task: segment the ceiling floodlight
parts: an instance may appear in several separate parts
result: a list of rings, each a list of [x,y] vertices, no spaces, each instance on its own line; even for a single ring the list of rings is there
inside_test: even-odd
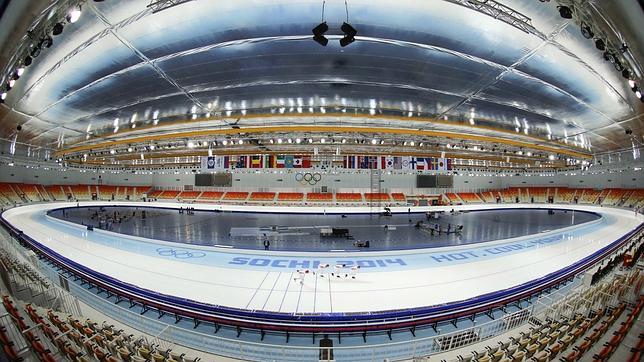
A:
[[[81,9],[80,5],[78,5],[71,8],[66,18],[69,23],[74,23],[79,20],[79,19],[81,15]]]
[[[561,17],[567,19],[572,19],[573,16],[571,8],[567,6],[557,6],[558,9]]]
[[[52,29],[52,35],[56,36],[61,34],[63,32],[64,26],[63,24],[59,22],[54,25]]]
[[[349,24],[345,22],[341,25],[341,29],[345,36],[340,40],[340,45],[343,47],[347,46],[355,41],[355,37],[357,34],[357,30],[354,28]]]
[[[313,40],[319,44],[325,47],[328,43],[328,39],[324,36],[324,34],[329,28],[326,22],[322,22],[314,28],[312,30],[313,35]]]
[[[581,32],[585,39],[592,39],[594,36],[594,34],[591,27],[587,24],[586,23],[582,23],[581,26]]]
[[[32,64],[33,59],[29,56],[28,56],[26,57],[25,58],[25,59],[23,63],[26,66],[28,66]]]
[[[606,46],[605,42],[601,39],[597,39],[595,42],[595,45],[597,49],[602,51],[605,50]]]

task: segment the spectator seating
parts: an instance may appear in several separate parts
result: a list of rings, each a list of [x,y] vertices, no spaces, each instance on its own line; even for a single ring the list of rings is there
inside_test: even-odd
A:
[[[308,193],[306,196],[306,200],[309,202],[332,202],[333,200],[333,194],[331,193],[318,193],[314,192],[312,193]]]
[[[179,195],[181,192],[182,191],[170,190],[166,190],[162,192],[156,197],[159,199],[176,199]]]
[[[363,198],[361,193],[336,193],[335,198],[336,202],[362,202]]]
[[[263,202],[269,201],[273,201],[275,198],[276,193],[274,192],[252,192],[249,197],[249,201],[265,201]]]
[[[10,202],[15,203],[20,203],[24,202],[20,196],[18,195],[10,184],[3,183],[1,184],[0,185],[0,194],[7,198]]]
[[[515,203],[517,198],[519,197],[519,189],[517,188],[507,188],[509,189],[501,190],[500,192],[501,198],[503,202],[508,203]]]
[[[554,200],[555,203],[571,203],[575,197],[576,191],[577,190],[573,189],[562,187],[560,187],[556,189]]]
[[[148,192],[148,197],[151,198],[157,198],[165,191],[161,190],[154,190],[149,193]]]
[[[118,186],[100,185],[98,187],[98,193],[97,195],[100,200],[111,200],[112,198],[116,199],[117,198],[117,194]]]
[[[402,193],[392,193],[391,196],[392,200],[398,202],[406,202],[406,196]]]
[[[543,203],[547,202],[549,189],[544,187],[531,187],[526,189],[527,192],[529,196],[527,202],[542,203]]]
[[[456,193],[452,193],[450,192],[444,194],[449,204],[462,204],[463,202]]]
[[[487,192],[483,192],[479,193],[479,197],[486,203],[496,203],[496,196],[490,191],[485,191]]]
[[[365,201],[370,202],[387,202],[391,201],[389,194],[385,193],[364,193],[364,197]]]
[[[200,191],[184,191],[180,193],[176,196],[176,197],[181,200],[196,200],[200,196],[202,192]]]
[[[602,192],[603,191],[591,189],[581,189],[582,192],[580,197],[579,198],[578,202],[581,204],[594,204],[597,202],[598,198]]]
[[[19,191],[17,192],[27,199],[32,202],[37,202],[43,200],[38,189],[36,185],[30,184],[14,184],[14,190]]]
[[[229,191],[228,193],[227,191],[223,197],[223,200],[236,201],[242,201],[247,199],[249,194],[248,192],[235,192]]]
[[[212,191],[204,191],[202,193],[197,200],[200,201],[213,201],[220,200],[224,194],[224,192]]]
[[[277,200],[280,201],[302,201],[304,198],[304,193],[290,192],[280,192],[278,195]]]
[[[476,193],[466,192],[460,192],[462,193],[458,193],[458,197],[466,203],[482,203],[483,201]]]
[[[633,190],[633,191],[622,205],[622,206],[630,208],[632,208],[644,205],[644,191],[643,189],[639,189],[637,190]]]
[[[90,200],[91,198],[88,185],[73,185],[71,186],[70,186],[73,197],[78,200]]]

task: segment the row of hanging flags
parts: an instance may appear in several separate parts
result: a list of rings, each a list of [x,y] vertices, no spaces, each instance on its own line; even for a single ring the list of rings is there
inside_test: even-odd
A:
[[[308,155],[234,155],[230,156],[213,156],[201,157],[201,165],[203,170],[220,170],[254,168],[311,168],[315,162]],[[395,170],[426,170],[447,171],[452,169],[452,160],[445,158],[402,156],[364,156],[350,155],[348,156],[343,156],[342,166],[347,169],[372,169]],[[335,166],[340,166],[339,161]]]

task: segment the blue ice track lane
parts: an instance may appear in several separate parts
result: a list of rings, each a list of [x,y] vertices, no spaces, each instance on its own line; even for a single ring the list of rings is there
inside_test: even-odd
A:
[[[170,243],[106,232],[99,230],[91,232],[79,226],[70,225],[65,222],[46,216],[43,211],[32,215],[32,221],[51,227],[61,232],[73,235],[101,245],[147,256],[213,267],[262,271],[293,271],[304,268],[315,269],[319,263],[361,265],[361,272],[381,272],[414,269],[421,269],[466,263],[511,255],[542,246],[556,244],[572,238],[589,235],[615,222],[615,217],[606,214],[599,219],[575,226],[562,232],[556,230],[533,235],[496,242],[492,247],[486,243],[474,244],[470,247],[446,248],[450,251],[441,251],[437,249],[419,249],[402,252],[389,253],[385,251],[369,253],[360,256],[340,257],[317,256],[310,253],[303,257],[297,256],[284,256],[279,252],[237,252],[233,250],[213,247],[191,247],[187,245],[174,245]],[[178,259],[173,256],[161,256],[157,250],[161,248],[194,252],[205,256],[191,259]]]

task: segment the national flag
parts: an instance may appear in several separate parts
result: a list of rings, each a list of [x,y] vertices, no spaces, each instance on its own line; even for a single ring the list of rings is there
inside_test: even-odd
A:
[[[286,155],[285,158],[285,168],[293,168],[294,160],[293,156],[291,155]]]
[[[276,160],[276,167],[279,168],[284,168],[285,166],[285,156],[283,155],[277,155]]]
[[[262,160],[260,155],[254,155],[252,156],[251,157],[251,168],[261,168],[262,166]]]
[[[295,155],[294,157],[293,155],[293,167],[296,168],[302,168],[302,162],[303,156],[299,155]]]
[[[419,157],[417,158],[416,159],[416,169],[419,170],[425,170],[425,167],[426,163],[424,158],[420,157]]]
[[[359,168],[362,169],[369,169],[369,157],[367,156],[358,156],[359,164]]]
[[[309,156],[303,156],[302,159],[302,168],[311,168],[311,157]]]
[[[344,167],[348,169],[355,169],[357,164],[356,156],[345,156],[344,159],[345,163]]]
[[[396,156],[394,156],[393,159],[393,169],[402,169],[402,157]]]
[[[448,170],[448,160],[445,158],[439,158],[437,162],[437,170],[441,171],[445,171]]]

